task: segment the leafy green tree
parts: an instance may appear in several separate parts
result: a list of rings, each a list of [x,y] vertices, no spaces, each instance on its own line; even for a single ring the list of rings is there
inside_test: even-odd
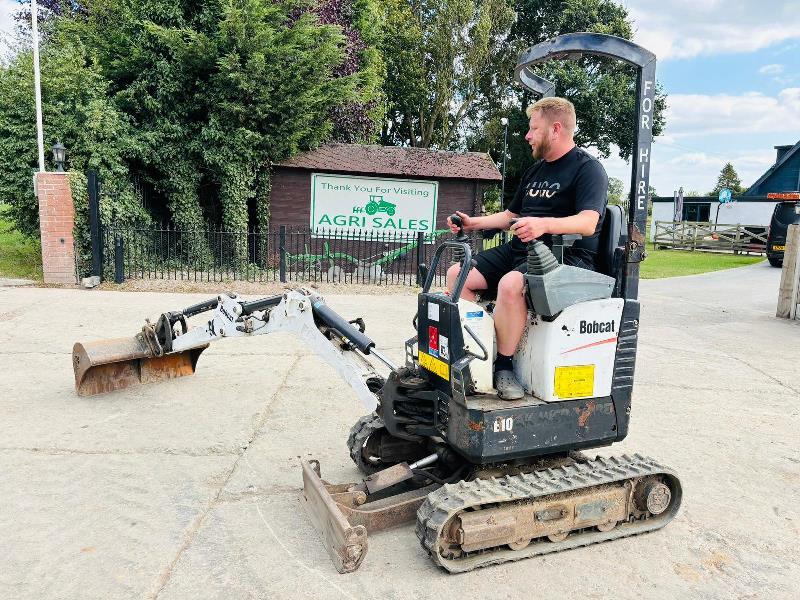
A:
[[[382,132],[383,143],[423,147],[452,148],[463,146],[463,130],[483,112],[499,89],[506,89],[511,81],[513,59],[507,41],[507,35],[515,16],[509,0],[385,0],[386,31],[381,48],[387,64],[387,123]]]
[[[727,162],[723,167],[718,177],[717,182],[713,190],[707,195],[717,197],[721,191],[726,188],[731,190],[734,196],[744,193],[748,189],[741,185],[741,181],[736,171],[731,162]]]
[[[79,41],[60,39],[58,43],[44,46],[40,56],[43,111],[46,147],[60,139],[68,149],[67,167],[74,170],[97,169],[113,191],[113,203],[104,208],[121,224],[146,222],[147,217],[129,184],[128,160],[132,147],[132,125],[128,116],[118,109],[108,95],[108,84],[102,75],[102,69]],[[19,230],[30,236],[38,236],[38,204],[33,192],[31,175],[38,167],[32,55],[30,51],[22,51],[5,67],[0,67],[0,165],[0,196],[11,204],[11,216]],[[50,153],[46,151],[46,161],[50,162]]]
[[[619,156],[629,159],[635,136],[635,73],[630,67],[610,59],[584,57],[577,60],[551,61],[537,68],[537,72],[555,84],[556,94],[572,101],[576,108],[578,123],[575,139],[578,145],[595,147],[601,156],[609,156],[613,145],[619,147]],[[526,48],[561,34],[581,31],[608,34],[631,40],[633,32],[627,10],[613,0],[514,0],[513,5],[517,12],[517,19],[511,29],[508,42],[514,64],[519,52]],[[504,117],[509,118],[509,158],[506,176],[506,203],[514,193],[521,177],[532,161],[530,148],[524,138],[528,128],[528,120],[523,110],[535,100],[531,93],[517,86],[496,89],[497,101],[488,105],[492,108],[483,116],[487,126],[484,132],[476,126],[468,141],[469,149],[489,151],[495,158],[498,154],[498,138],[489,125]],[[661,87],[657,84],[653,130],[655,136],[663,130],[666,99]]]
[[[609,204],[621,205],[623,204],[624,184],[619,178],[613,177],[609,177],[608,184],[608,190],[607,195]]]
[[[233,231],[245,231],[248,225],[248,203],[255,202],[260,225],[264,225],[269,212],[266,202],[270,187],[268,165],[327,140],[366,141],[376,140],[384,109],[381,88],[385,69],[377,46],[382,30],[376,0],[214,0],[203,4],[184,0],[166,3],[156,0],[84,0],[70,3],[72,10],[48,12],[44,23],[43,50],[58,54],[67,39],[84,46],[105,86],[104,98],[112,115],[116,114],[129,126],[120,142],[126,150],[124,162],[150,179],[167,201],[171,218],[181,231],[203,230],[209,217]],[[240,256],[247,246],[237,245]]]
[[[500,202],[501,190],[497,185],[489,187],[484,193],[483,198],[483,213],[488,215],[493,214],[502,210]]]

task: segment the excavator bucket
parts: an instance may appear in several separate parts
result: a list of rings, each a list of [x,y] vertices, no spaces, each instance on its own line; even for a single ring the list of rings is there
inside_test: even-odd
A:
[[[77,342],[73,348],[73,362],[76,391],[81,396],[90,396],[130,387],[135,385],[160,381],[193,374],[200,354],[208,347],[207,343],[182,351],[154,356],[141,334],[131,337],[95,341],[86,343]]]

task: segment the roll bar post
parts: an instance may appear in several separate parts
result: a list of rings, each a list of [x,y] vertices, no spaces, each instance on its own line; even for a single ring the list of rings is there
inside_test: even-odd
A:
[[[638,295],[640,262],[644,259],[653,121],[655,98],[656,57],[653,53],[623,38],[603,34],[582,32],[565,34],[530,47],[520,54],[515,71],[515,79],[535,93],[541,93],[541,79],[532,70],[534,66],[556,59],[576,59],[585,55],[613,58],[624,62],[636,68],[636,100],[637,114],[636,131],[632,156],[632,168],[628,218],[628,243],[625,250],[625,275],[623,283],[622,296],[627,299],[636,299]]]

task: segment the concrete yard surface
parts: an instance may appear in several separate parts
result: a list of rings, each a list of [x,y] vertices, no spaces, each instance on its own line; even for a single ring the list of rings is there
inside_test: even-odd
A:
[[[351,598],[399,599],[510,598],[800,598],[800,323],[774,318],[780,271],[765,264],[689,277],[641,282],[643,310],[630,436],[624,442],[596,451],[604,455],[640,452],[676,470],[685,488],[682,508],[673,523],[657,532],[453,576],[436,567],[423,552],[410,525],[373,535],[362,567],[352,575],[337,574],[302,506],[301,460],[319,458],[324,479],[335,482],[355,481],[359,476],[344,447],[349,428],[364,411],[351,390],[299,342],[283,334],[217,342],[202,355],[195,376],[89,398],[75,395],[70,353],[74,341],[135,335],[145,319],[204,299],[203,295],[0,287],[0,540],[0,598],[28,599]],[[328,295],[328,303],[346,318],[365,317],[367,331],[390,356],[401,362],[416,306],[414,295]]]

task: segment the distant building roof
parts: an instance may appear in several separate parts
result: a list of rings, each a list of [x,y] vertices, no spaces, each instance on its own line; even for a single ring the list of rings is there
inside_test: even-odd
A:
[[[800,186],[800,167],[799,162],[800,140],[795,145],[774,146],[777,151],[776,161],[757,181],[752,184],[744,195],[748,196],[761,195],[771,192],[797,191]]]
[[[407,147],[349,144],[326,144],[314,150],[303,153],[275,165],[283,167],[340,172],[371,173],[383,175],[400,175],[409,177],[448,178],[493,181],[502,181],[501,174],[491,157],[486,153],[470,152],[462,153]]]

